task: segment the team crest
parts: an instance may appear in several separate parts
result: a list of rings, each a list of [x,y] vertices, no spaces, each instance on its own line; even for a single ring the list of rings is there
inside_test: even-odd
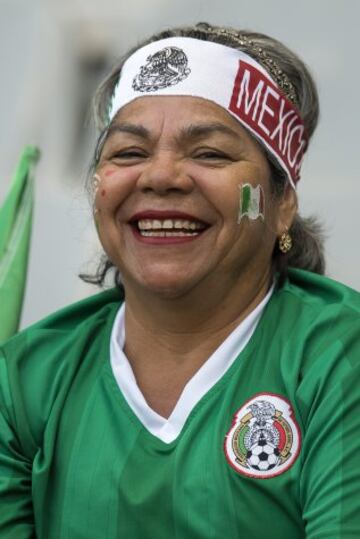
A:
[[[286,471],[295,461],[299,453],[301,444],[301,433],[295,418],[293,410],[289,402],[281,396],[268,393],[256,395],[242,406],[235,414],[232,426],[225,438],[225,452],[227,460],[236,471],[246,476],[264,479],[276,476]]]
[[[140,67],[140,72],[133,80],[132,86],[135,91],[146,92],[159,90],[170,86],[174,86],[187,77],[191,71],[188,67],[188,60],[186,54],[182,49],[175,47],[167,47],[147,57],[147,63]]]

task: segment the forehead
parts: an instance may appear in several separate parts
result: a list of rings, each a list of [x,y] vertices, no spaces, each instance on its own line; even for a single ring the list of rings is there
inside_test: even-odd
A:
[[[237,132],[240,136],[247,132],[236,119],[231,116],[228,112],[218,105],[208,100],[199,97],[183,96],[146,96],[137,98],[120,109],[115,118],[113,123],[127,122],[145,125],[148,128],[166,124],[172,128],[182,127],[189,124],[214,122],[230,127],[232,130]]]

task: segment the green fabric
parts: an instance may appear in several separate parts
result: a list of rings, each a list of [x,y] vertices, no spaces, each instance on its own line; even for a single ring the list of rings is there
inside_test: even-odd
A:
[[[0,342],[10,337],[17,331],[19,323],[25,287],[31,230],[33,201],[33,168],[39,157],[39,150],[35,147],[29,146],[24,149],[12,181],[9,192],[0,210]]]
[[[109,361],[109,342],[113,321],[120,304],[118,290],[108,291],[69,307],[13,337],[0,351],[0,539],[39,539],[249,539],[354,539],[360,537],[359,497],[360,493],[360,295],[334,281],[302,271],[292,271],[288,282],[274,293],[250,341],[226,373],[196,405],[177,439],[167,445],[148,432],[131,410],[116,383]],[[276,478],[258,479],[243,476],[230,466],[224,454],[224,441],[236,411],[259,392],[280,395],[291,403],[302,434],[302,444],[299,456],[292,466]]]

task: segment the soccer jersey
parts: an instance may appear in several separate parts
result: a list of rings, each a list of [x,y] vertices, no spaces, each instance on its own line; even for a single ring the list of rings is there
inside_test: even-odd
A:
[[[165,441],[149,430],[134,411],[116,378],[110,356],[111,335],[120,304],[118,290],[105,292],[65,309],[19,334],[3,346],[0,357],[0,537],[19,539],[34,537],[41,539],[219,539],[224,537],[254,539],[347,539],[360,537],[360,386],[360,295],[333,281],[310,273],[293,270],[286,284],[274,292],[249,340],[225,371],[195,404],[175,437]]]

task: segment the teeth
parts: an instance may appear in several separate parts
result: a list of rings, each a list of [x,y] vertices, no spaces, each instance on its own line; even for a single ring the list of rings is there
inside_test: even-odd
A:
[[[190,236],[194,237],[198,233],[187,232],[181,231],[173,232],[161,230],[159,231],[149,231],[141,230],[141,236],[146,237],[179,237]]]
[[[160,228],[169,229],[174,228],[175,224],[172,220],[168,219],[163,222],[163,226]]]
[[[168,231],[173,229],[180,230],[187,230],[194,231],[201,230],[205,227],[201,223],[188,220],[180,219],[167,219],[163,220],[151,219],[143,219],[138,221],[138,227],[140,231],[159,230],[164,230]]]
[[[150,220],[150,226],[151,224],[150,228],[156,229],[160,229],[164,227],[162,227],[162,222],[158,220],[154,220],[151,222]]]

